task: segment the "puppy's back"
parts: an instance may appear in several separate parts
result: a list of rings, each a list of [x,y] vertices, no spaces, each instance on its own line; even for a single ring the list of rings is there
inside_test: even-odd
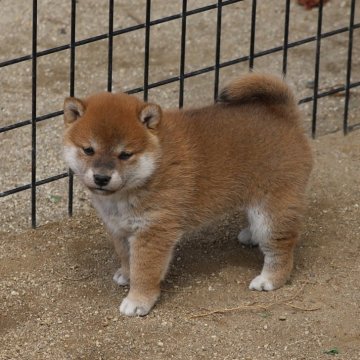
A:
[[[195,188],[199,204],[206,204],[211,197],[213,207],[221,208],[227,199],[236,199],[237,203],[246,202],[257,193],[275,192],[281,188],[297,188],[300,193],[304,190],[312,165],[312,158],[310,146],[302,128],[297,103],[290,89],[282,79],[274,76],[252,73],[230,83],[222,92],[217,103],[203,108],[183,110],[176,115],[166,116],[177,127],[181,128],[183,143],[187,143],[188,150],[181,153],[182,157],[192,159],[194,168],[186,174],[195,173]]]

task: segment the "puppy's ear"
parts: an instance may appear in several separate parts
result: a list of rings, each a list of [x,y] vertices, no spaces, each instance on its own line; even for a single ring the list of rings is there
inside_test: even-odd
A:
[[[153,130],[157,128],[161,120],[162,114],[162,112],[161,107],[155,104],[151,104],[147,103],[142,108],[140,112],[139,118],[142,123],[148,128]]]
[[[85,110],[85,104],[79,99],[73,97],[69,97],[65,99],[64,104],[64,121],[67,126],[75,121],[84,114]]]

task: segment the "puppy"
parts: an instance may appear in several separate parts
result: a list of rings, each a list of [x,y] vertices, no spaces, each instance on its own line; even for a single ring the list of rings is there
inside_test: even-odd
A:
[[[162,110],[159,105],[144,102],[133,96],[125,94],[98,93],[84,100],[67,98],[64,104],[64,156],[69,166],[90,191],[93,204],[106,226],[114,241],[115,248],[121,260],[121,267],[114,275],[114,281],[120,285],[130,284],[130,291],[120,306],[120,312],[128,316],[147,315],[160,295],[160,282],[164,279],[176,244],[186,232],[215,220],[224,214],[244,209],[247,215],[249,225],[238,234],[240,243],[258,245],[264,254],[264,264],[261,273],[250,282],[250,290],[272,290],[280,287],[288,280],[293,264],[293,250],[299,235],[300,222],[304,207],[304,194],[312,166],[311,150],[300,123],[300,117],[295,99],[288,87],[281,79],[268,75],[252,73],[229,84],[221,93],[217,102],[213,105],[187,110]]]

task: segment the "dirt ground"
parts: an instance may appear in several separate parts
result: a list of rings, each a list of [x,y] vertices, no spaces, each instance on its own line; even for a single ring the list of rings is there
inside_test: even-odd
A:
[[[360,225],[360,131],[355,131],[344,137],[340,131],[345,97],[339,95],[319,100],[318,137],[312,141],[316,162],[309,187],[309,207],[305,217],[302,238],[296,250],[295,266],[291,280],[285,287],[273,292],[253,292],[248,289],[249,281],[260,272],[263,259],[258,249],[245,248],[237,242],[236,235],[245,222],[241,214],[233,218],[226,217],[218,224],[197,234],[191,234],[179,244],[163,288],[161,299],[152,312],[144,318],[127,318],[120,315],[118,308],[128,289],[118,287],[111,279],[119,264],[102,226],[79,184],[75,184],[75,216],[69,219],[66,215],[66,179],[38,187],[38,230],[29,230],[29,192],[24,192],[1,199],[0,256],[0,359],[231,359],[264,360],[336,359],[351,360],[360,359],[360,262],[358,258]],[[31,62],[0,68],[2,89],[0,111],[1,127],[31,116]],[[0,61],[31,53],[31,7],[9,0],[0,0],[0,34]],[[29,126],[0,135],[1,191],[29,182],[31,144]],[[59,110],[68,90],[69,52],[39,58],[38,114]],[[151,28],[150,82],[177,75],[179,67],[179,44],[181,21],[177,21]],[[142,85],[144,31],[138,31],[114,40],[114,90],[128,89]],[[188,17],[187,56],[187,72],[214,64],[216,10]],[[107,42],[103,41],[77,48],[76,93],[80,96],[106,88]],[[223,8],[222,61],[248,54],[251,2],[244,1]],[[38,124],[38,180],[67,170],[61,155],[62,118],[57,118]],[[59,45],[69,41],[69,5],[51,0],[39,0],[39,50]],[[325,90],[345,81],[347,35],[337,35],[322,41],[320,87]],[[283,18],[283,1],[259,2],[256,52],[282,43],[282,23],[272,19]],[[313,93],[309,83],[313,77],[314,43],[289,50],[288,80],[300,98]],[[79,39],[107,31],[107,1],[79,0],[77,34]],[[213,100],[213,73],[188,79],[185,84],[185,107]],[[317,10],[306,11],[292,2],[290,42],[315,34]],[[115,29],[144,22],[144,1],[123,1],[115,1]],[[324,8],[324,31],[348,25],[349,1],[330,1]],[[150,91],[150,99],[166,106],[177,106],[178,87],[176,83]],[[181,1],[168,2],[153,0],[152,19],[181,12]],[[255,68],[278,73],[281,69],[281,53],[255,59]],[[356,30],[354,35],[353,82],[360,78],[360,31]],[[360,89],[354,89],[351,95],[350,124],[359,123]],[[222,85],[237,73],[246,71],[248,64],[241,64],[221,70]],[[305,129],[309,129],[311,109],[311,103],[302,105]],[[212,3],[204,0],[189,1],[188,9]],[[359,21],[360,7],[358,2],[355,21]]]
[[[316,165],[309,190],[309,210],[306,216],[302,240],[296,251],[296,266],[290,283],[275,292],[261,293],[248,290],[248,283],[261,270],[262,258],[259,250],[245,248],[239,245],[235,238],[243,219],[225,219],[221,224],[186,239],[177,248],[170,272],[164,284],[161,300],[149,316],[142,318],[127,318],[119,315],[118,306],[128,289],[120,288],[110,280],[118,265],[104,230],[92,211],[80,214],[71,219],[52,223],[31,231],[2,237],[1,246],[1,305],[1,359],[260,359],[326,359],[332,357],[324,351],[339,350],[336,358],[350,360],[360,358],[360,323],[359,255],[360,143],[360,131],[345,137],[341,135],[329,135],[314,142]]]

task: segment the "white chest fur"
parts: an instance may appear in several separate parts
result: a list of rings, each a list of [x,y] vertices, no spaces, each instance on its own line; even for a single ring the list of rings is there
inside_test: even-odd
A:
[[[116,237],[127,237],[146,226],[147,222],[145,218],[137,213],[136,206],[137,199],[135,197],[127,196],[119,197],[115,195],[113,196],[109,196],[93,195],[92,202],[99,215],[102,219],[109,232]]]

